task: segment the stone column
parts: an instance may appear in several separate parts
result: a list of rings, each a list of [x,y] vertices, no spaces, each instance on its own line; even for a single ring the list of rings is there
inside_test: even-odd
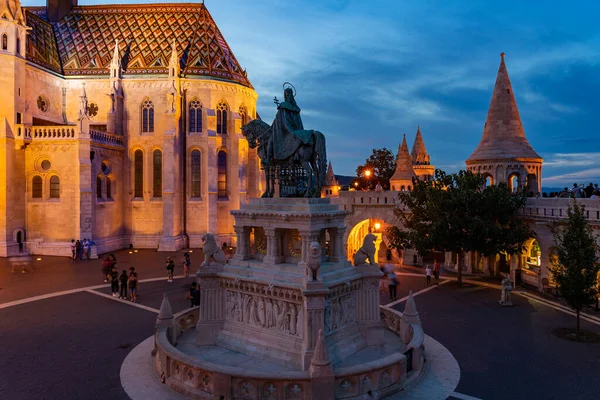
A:
[[[343,240],[346,229],[344,228],[336,228],[332,230],[333,234],[331,238],[333,242],[332,250],[332,254],[330,258],[331,262],[343,262],[347,260],[345,251],[344,250],[344,242]]]
[[[234,226],[234,230],[236,234],[237,245],[236,248],[236,253],[233,258],[236,260],[246,260],[251,258],[250,245],[250,235],[251,227]]]
[[[329,294],[329,290],[325,289],[323,282],[309,282],[307,285],[307,290],[303,291],[304,299],[304,303],[303,328],[304,332],[302,348],[302,367],[305,371],[309,369],[318,337],[319,330],[324,330],[325,296]]]
[[[200,296],[201,300],[200,304],[199,317],[196,327],[197,336],[196,341],[198,345],[215,345],[218,333],[222,330],[225,319],[225,300],[226,292],[219,284],[219,278],[213,274],[223,267],[204,267],[206,271],[198,271],[197,276],[200,288]]]
[[[163,226],[162,238],[159,243],[159,251],[176,251],[180,248],[176,242],[177,230],[178,225],[176,219],[180,217],[179,208],[175,205],[176,191],[176,177],[179,171],[176,156],[176,134],[174,113],[168,111],[165,119],[167,127],[164,134],[164,142],[162,154],[162,186]],[[153,153],[149,155],[153,158]]]
[[[361,333],[367,342],[368,346],[383,344],[384,338],[383,326],[380,320],[380,300],[379,283],[382,274],[377,267],[366,266],[356,267],[363,274],[362,283],[362,287],[355,291],[355,301],[356,319],[357,325]]]
[[[265,233],[267,240],[267,245],[266,254],[263,260],[264,264],[277,264],[283,262],[284,258],[281,251],[281,233],[274,228],[265,228]]]
[[[78,183],[79,191],[79,200],[77,204],[79,215],[79,223],[77,224],[76,237],[81,238],[86,238],[90,241],[93,237],[93,231],[95,220],[95,206],[93,201],[92,178],[91,143],[89,132],[89,119],[83,118],[80,122],[80,126],[78,142],[79,179]]]

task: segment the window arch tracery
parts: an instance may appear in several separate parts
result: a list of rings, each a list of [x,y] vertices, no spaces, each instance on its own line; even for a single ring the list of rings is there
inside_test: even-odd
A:
[[[227,134],[227,130],[228,114],[229,108],[227,104],[223,99],[217,105],[217,133],[222,134]]]
[[[145,99],[142,103],[142,133],[154,133],[154,107],[153,102],[149,99]]]
[[[198,133],[202,132],[203,128],[202,123],[203,111],[201,102],[195,98],[189,103],[189,133]]]

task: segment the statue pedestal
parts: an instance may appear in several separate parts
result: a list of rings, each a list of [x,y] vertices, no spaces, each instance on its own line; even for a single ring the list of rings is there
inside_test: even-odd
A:
[[[369,345],[381,344],[383,340],[383,326],[380,321],[378,284],[381,273],[377,267],[353,267],[345,260],[342,239],[347,211],[341,210],[327,199],[284,198],[280,199],[254,199],[233,212],[238,245],[236,256],[220,268],[201,268],[197,275],[201,293],[201,307],[197,330],[198,344],[213,344],[261,359],[295,366],[305,371],[309,368],[319,330],[323,330],[325,340],[332,362],[343,359]],[[313,271],[309,265],[315,265],[315,255],[310,253],[309,243],[320,243],[320,253],[317,257],[317,280],[313,282]],[[266,245],[263,252],[257,251],[259,236]]]

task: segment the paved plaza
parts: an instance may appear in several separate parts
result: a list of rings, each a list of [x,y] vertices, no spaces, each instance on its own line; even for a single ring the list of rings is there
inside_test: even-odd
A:
[[[45,257],[39,261],[33,260],[24,273],[18,270],[11,274],[11,267],[5,259],[0,260],[0,339],[3,344],[3,356],[0,360],[0,392],[5,399],[128,399],[120,380],[121,365],[130,351],[151,335],[163,295],[167,294],[175,313],[187,308],[190,303],[184,297],[191,281],[182,277],[181,259],[183,252],[168,254],[141,249],[138,253],[116,252],[119,270],[135,266],[141,279],[138,303],[117,300],[110,295],[110,288],[101,281],[100,260],[73,262],[69,259]],[[390,306],[401,311],[409,289],[413,291],[425,332],[448,349],[460,365],[460,381],[451,398],[476,399],[595,399],[600,385],[600,345],[575,343],[558,339],[550,333],[551,328],[574,325],[575,319],[556,306],[550,306],[536,299],[515,295],[513,309],[498,306],[499,290],[467,282],[461,289],[451,277],[444,277],[443,284],[426,288],[425,278],[413,269],[405,268],[399,274],[398,300]],[[170,254],[177,263],[176,275],[180,276],[172,283],[167,283],[163,261]],[[583,322],[583,328],[600,333],[600,322]],[[193,252],[194,270],[200,262],[201,252]],[[382,290],[381,304],[390,303],[387,294]]]

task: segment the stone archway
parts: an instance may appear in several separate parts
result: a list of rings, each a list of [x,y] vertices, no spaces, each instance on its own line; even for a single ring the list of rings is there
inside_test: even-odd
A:
[[[393,214],[394,207],[366,207],[360,212],[349,215],[346,219],[346,230],[344,238],[345,248],[345,252],[350,262],[353,258],[354,252],[360,248],[367,233],[374,233],[378,238],[377,248],[379,249],[379,245],[384,238],[385,230],[387,226],[401,226],[400,220]]]

